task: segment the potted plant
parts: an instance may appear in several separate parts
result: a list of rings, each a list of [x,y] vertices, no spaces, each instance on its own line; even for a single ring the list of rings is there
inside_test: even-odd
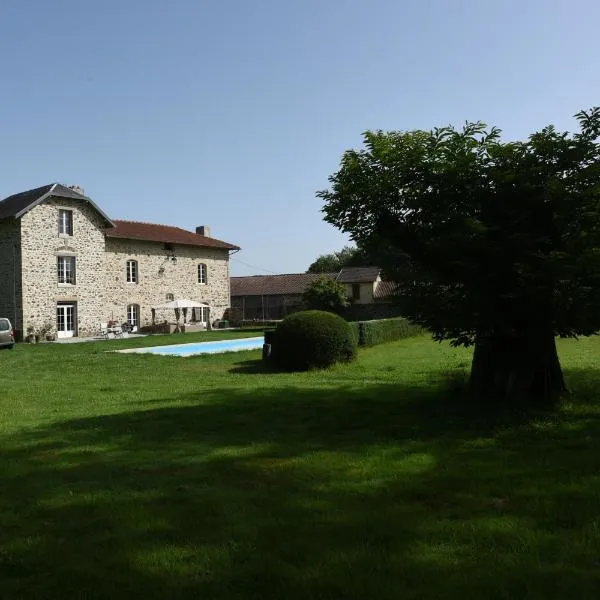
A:
[[[47,322],[42,326],[39,329],[36,333],[37,342],[41,339],[48,341],[54,341],[55,337],[54,330],[54,326],[51,322]]]

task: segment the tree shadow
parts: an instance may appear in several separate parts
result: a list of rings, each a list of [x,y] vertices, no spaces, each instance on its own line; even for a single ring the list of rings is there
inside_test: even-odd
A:
[[[260,374],[279,373],[283,372],[267,361],[260,359],[254,359],[237,362],[235,367],[229,369],[229,373],[246,374]]]
[[[206,391],[163,399],[160,408],[60,422],[6,438],[3,448],[0,547],[0,597],[5,598],[252,598],[351,598],[504,597],[561,598],[574,591],[579,598],[592,597],[598,583],[593,523],[596,508],[592,490],[600,464],[599,424],[585,411],[574,417],[475,405],[439,386],[407,386],[384,384],[304,388],[288,386]],[[570,373],[572,381],[587,380],[587,373]]]

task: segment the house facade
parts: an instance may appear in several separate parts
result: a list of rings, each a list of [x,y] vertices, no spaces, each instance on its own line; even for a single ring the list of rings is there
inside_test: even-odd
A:
[[[10,318],[20,338],[39,331],[60,337],[97,335],[101,324],[109,321],[126,322],[137,328],[149,327],[153,321],[172,318],[173,314],[163,314],[153,308],[177,298],[184,298],[209,305],[191,312],[190,318],[206,324],[222,317],[230,305],[229,272],[229,255],[239,247],[210,237],[207,227],[198,227],[195,233],[176,227],[111,219],[79,188],[72,188],[59,184],[52,184],[11,196],[0,202],[0,315]]]

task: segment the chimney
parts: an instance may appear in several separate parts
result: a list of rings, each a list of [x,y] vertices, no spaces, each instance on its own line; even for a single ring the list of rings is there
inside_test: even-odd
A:
[[[211,227],[203,225],[201,226],[197,226],[196,229],[196,234],[207,237],[211,237],[210,228]]]
[[[77,185],[70,185],[69,188],[70,189],[77,193],[81,195],[85,195],[85,191],[84,190],[81,186]]]

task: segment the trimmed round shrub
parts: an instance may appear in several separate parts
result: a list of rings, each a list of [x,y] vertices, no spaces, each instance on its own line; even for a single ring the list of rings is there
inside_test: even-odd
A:
[[[278,366],[284,369],[296,371],[327,367],[337,362],[347,362],[355,359],[357,347],[355,337],[348,323],[339,316],[329,312],[314,310],[310,310],[295,313],[285,318],[279,325],[271,337],[272,343],[272,349],[271,360]]]

